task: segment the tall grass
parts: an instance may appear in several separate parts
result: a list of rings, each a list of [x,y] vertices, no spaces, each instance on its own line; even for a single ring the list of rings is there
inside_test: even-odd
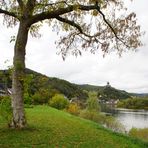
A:
[[[148,128],[139,129],[135,128],[132,128],[129,132],[129,134],[130,136],[138,138],[147,142],[148,142]]]

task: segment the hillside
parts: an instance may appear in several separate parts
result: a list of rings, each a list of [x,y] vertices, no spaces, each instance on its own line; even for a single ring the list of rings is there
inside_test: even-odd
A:
[[[61,93],[65,95],[65,96],[69,98],[78,97],[78,98],[83,100],[87,99],[88,95],[81,88],[76,85],[69,82],[65,80],[60,79],[51,77],[47,77],[47,76],[34,71],[29,69],[26,69],[26,73],[27,75],[25,81],[25,86],[27,87],[29,95],[33,95],[37,92],[43,93],[41,92],[44,88],[44,95],[46,90],[46,94],[47,92],[48,91],[52,93],[47,95],[52,96],[53,93]],[[0,70],[0,89],[4,89],[7,85],[7,87],[11,87],[11,76],[9,71],[7,70]]]
[[[86,84],[81,85],[79,84],[74,84],[69,82],[65,80],[59,79],[60,78],[49,77],[40,73],[34,71],[29,69],[26,69],[27,77],[25,81],[27,84],[29,96],[31,96],[35,94],[37,92],[41,94],[45,93],[50,92],[48,95],[49,99],[54,93],[60,93],[64,94],[67,98],[71,98],[76,97],[80,99],[85,100],[88,98],[86,91],[94,91],[104,93],[103,91],[104,91],[113,95],[111,96],[116,96],[122,99],[132,97],[130,96],[135,96],[140,97],[138,96],[144,97],[142,96],[147,96],[148,94],[143,94],[129,93],[123,90],[115,89],[117,88],[110,87],[110,89],[106,88],[106,86],[98,86]],[[6,87],[11,87],[11,78],[10,71],[6,70],[0,70],[0,89],[4,89]],[[42,92],[43,90],[44,88],[44,92]]]
[[[98,90],[98,97],[101,99],[105,100],[116,99],[114,100],[121,99],[119,100],[124,99],[131,98],[131,96],[128,92],[121,90],[119,90],[113,87],[107,85],[102,88]]]
[[[148,97],[148,93],[129,93],[133,96],[141,98],[140,97],[142,98],[145,97]]]
[[[87,84],[78,85],[77,83],[78,86],[84,90],[89,91],[100,91],[98,90],[102,91],[105,87],[106,86],[99,86]],[[131,93],[124,90],[117,89],[112,87],[112,88],[120,93],[125,94],[129,96],[140,97],[148,97],[148,93]]]
[[[83,85],[78,85],[79,87],[87,91],[98,91],[98,90],[103,88],[103,86],[98,86],[86,84],[81,84]]]
[[[79,87],[87,91],[97,91],[98,93],[98,98],[101,94],[101,97],[103,97],[102,99],[106,98],[111,99],[126,99],[131,97],[131,94],[123,90],[120,90],[115,88],[111,86],[108,87],[107,85],[105,86],[99,86],[84,84],[86,85],[79,85]]]
[[[9,147],[18,148],[26,147],[29,148],[35,147],[36,148],[56,148],[54,147],[61,148],[63,147],[68,148],[126,148],[147,148],[148,144],[144,143],[139,140],[130,138],[130,137],[110,131],[95,123],[69,114],[46,106],[37,106],[33,108],[26,109],[26,113],[28,121],[29,127],[23,130],[13,130],[7,129],[5,121],[0,118],[0,147],[5,148]]]

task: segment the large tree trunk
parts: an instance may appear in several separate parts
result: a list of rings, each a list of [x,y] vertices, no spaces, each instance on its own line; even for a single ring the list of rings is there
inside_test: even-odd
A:
[[[28,28],[27,25],[24,21],[21,21],[20,23],[18,32],[14,49],[14,53],[13,66],[14,66],[12,78],[12,101],[13,117],[12,122],[10,126],[14,128],[22,128],[26,127],[26,121],[24,107],[24,102],[23,98],[24,92],[24,84],[25,66],[25,61],[26,47],[28,35],[29,26]]]

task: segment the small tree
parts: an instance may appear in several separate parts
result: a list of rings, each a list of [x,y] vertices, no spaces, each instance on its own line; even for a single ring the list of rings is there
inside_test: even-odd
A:
[[[12,111],[11,104],[11,100],[9,96],[3,96],[1,101],[0,102],[0,116],[8,122],[8,126],[12,117]]]
[[[36,37],[38,33],[39,28],[43,25],[43,21],[46,20],[50,27],[53,27],[58,33],[61,29],[66,32],[60,39],[58,43],[63,59],[69,53],[76,55],[81,54],[81,49],[85,50],[89,49],[91,53],[95,53],[95,51],[99,49],[103,51],[104,55],[110,51],[115,50],[120,56],[123,51],[131,50],[135,49],[142,45],[140,39],[141,34],[140,30],[140,26],[136,22],[136,14],[132,13],[125,15],[126,13],[121,14],[117,13],[126,10],[124,6],[124,0],[111,0],[107,1],[99,0],[74,0],[76,1],[68,0],[56,0],[52,1],[48,0],[0,0],[0,14],[3,14],[4,22],[8,27],[12,27],[19,24],[17,36],[15,42],[13,64],[12,89],[13,93],[12,98],[13,118],[11,126],[15,128],[22,128],[26,126],[26,122],[24,110],[23,96],[24,92],[24,75],[25,63],[26,47],[28,36],[29,30],[32,35]]]
[[[49,100],[49,105],[55,108],[59,109],[63,109],[67,107],[68,107],[69,102],[64,96],[60,94],[56,94],[55,96],[50,99],[52,100]]]
[[[89,98],[87,102],[87,109],[90,110],[100,111],[100,108],[98,100],[95,98]]]
[[[89,99],[87,101],[87,109],[91,111],[96,111],[96,112],[100,111],[100,107],[99,102],[97,98],[97,93],[95,92],[89,92]]]
[[[80,106],[76,103],[70,103],[67,109],[67,113],[68,112],[74,115],[78,115],[80,112]]]

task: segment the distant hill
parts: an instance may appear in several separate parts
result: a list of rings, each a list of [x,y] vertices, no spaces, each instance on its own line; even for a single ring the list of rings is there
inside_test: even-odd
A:
[[[129,93],[133,96],[138,97],[148,97],[148,93]]]
[[[98,90],[98,97],[101,99],[105,100],[109,100],[114,99],[112,100],[124,99],[131,98],[131,97],[130,93],[127,92],[123,90],[119,90],[113,87],[106,85],[108,86],[105,86],[102,88]]]
[[[87,91],[98,91],[98,90],[103,88],[103,86],[98,86],[86,84],[81,84],[83,85],[78,85],[79,87]]]
[[[131,94],[123,90],[120,90],[110,86],[109,87],[105,86],[99,86],[84,84],[86,85],[79,85],[79,87],[87,91],[97,91],[98,93],[98,98],[100,95],[104,98],[113,99],[123,99],[130,98],[131,96]]]
[[[112,95],[115,95],[120,97],[121,98],[126,98],[131,96],[142,97],[148,96],[148,93],[139,94],[137,93],[129,93],[123,90],[121,90],[111,87],[109,89],[104,86],[100,86],[85,84],[79,85],[81,84],[75,84],[68,82],[68,81],[53,77],[49,77],[47,76],[32,70],[28,69],[26,69],[27,77],[28,77],[27,80],[30,86],[28,86],[29,92],[32,95],[36,93],[34,92],[38,92],[43,88],[48,91],[48,90],[52,90],[52,92],[56,92],[64,94],[67,98],[71,98],[76,97],[80,99],[84,99],[84,100],[88,98],[88,93],[87,95],[86,91],[93,91],[102,92],[104,91],[108,93],[112,93]],[[11,87],[11,78],[10,71],[6,70],[0,70],[0,88],[1,90],[5,88],[6,87]]]
[[[68,98],[76,97],[80,99],[87,99],[88,96],[86,92],[84,92],[82,88],[81,88],[75,84],[73,84],[65,80],[60,79],[51,77],[47,77],[47,76],[29,69],[26,69],[27,78],[28,79],[24,81],[28,81],[29,85],[29,93],[32,95],[36,93],[34,92],[40,91],[43,87],[46,90],[51,90],[55,92],[61,93],[63,94]],[[7,87],[11,87],[11,76],[8,70],[0,70],[0,89],[4,89],[7,85]]]
[[[138,97],[148,97],[148,93],[131,93],[124,90],[117,89],[113,87],[111,87],[112,91],[116,91],[117,94],[117,92],[120,93],[122,96],[122,94],[126,97],[131,97],[129,96]],[[98,91],[96,92],[101,91],[102,91],[107,87],[105,86],[100,86],[85,84],[81,84],[83,85],[77,85],[84,90],[89,91]]]

